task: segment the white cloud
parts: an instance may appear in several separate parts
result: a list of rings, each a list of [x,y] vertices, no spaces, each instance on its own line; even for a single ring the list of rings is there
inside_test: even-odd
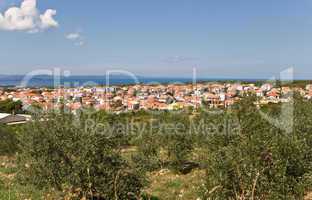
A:
[[[169,56],[171,57],[167,57],[164,59],[162,60],[166,63],[173,64],[179,64],[189,62],[197,61],[198,59],[198,58],[186,56]]]
[[[74,44],[77,46],[82,46],[86,43],[83,41],[79,41]]]
[[[74,32],[76,33],[70,33],[66,35],[65,34],[66,39],[73,41],[75,42],[73,43],[77,46],[83,46],[85,44],[84,37],[78,32]]]
[[[42,15],[40,15],[41,23],[42,21],[41,25],[43,29],[49,28],[52,27],[58,27],[58,22],[53,19],[53,16],[57,15],[56,14],[56,10],[49,9]]]
[[[78,33],[71,33],[67,35],[66,34],[66,38],[70,40],[76,40],[81,38],[80,34]]]
[[[33,33],[35,32],[42,31],[46,29],[58,27],[58,22],[53,18],[56,14],[56,10],[48,9],[42,15],[37,8],[37,0],[24,0],[19,8],[14,6],[6,10],[4,14],[0,13],[0,30],[15,31],[25,31]]]

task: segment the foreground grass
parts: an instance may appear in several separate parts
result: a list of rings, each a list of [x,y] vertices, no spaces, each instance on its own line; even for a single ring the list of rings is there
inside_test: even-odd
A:
[[[0,189],[0,199],[7,200],[15,200],[28,199],[32,199],[36,200],[43,199],[44,193],[30,186],[23,186],[16,184],[8,184],[5,186],[1,186]]]
[[[150,185],[144,189],[144,192],[156,198],[153,199],[166,200],[172,200],[176,199],[183,200],[198,200],[202,185],[204,184],[203,178],[205,174],[204,170],[194,170],[190,173],[186,175],[180,175],[173,172],[167,169],[164,169],[147,174],[150,181]],[[41,191],[32,186],[22,185],[18,184],[15,180],[16,168],[14,164],[14,159],[5,157],[0,157],[0,200],[39,200],[43,199],[46,200],[65,199],[59,197],[55,192],[51,192]],[[305,200],[312,200],[312,192],[306,196]]]
[[[11,200],[32,199],[43,199],[43,192],[38,190],[31,186],[23,186],[15,182],[16,167],[14,164],[14,159],[6,157],[0,157],[0,199],[7,200]]]
[[[200,193],[202,184],[204,184],[202,178],[205,172],[202,170],[195,170],[190,173],[186,175],[180,175],[166,169],[165,169],[149,174],[149,178],[151,182],[150,186],[146,190],[147,193],[157,197],[162,200],[170,200],[174,199],[189,200],[194,200],[199,199],[198,193]]]
[[[192,199],[196,200],[198,196],[198,191],[202,182],[200,178],[203,176],[204,172],[199,170],[195,170],[191,173],[186,175],[178,175],[171,171],[167,169],[163,169],[149,174],[150,185],[147,189],[146,187],[144,192],[158,199],[162,200],[171,199],[192,200]],[[6,157],[0,157],[0,199],[7,200],[23,200],[28,199],[34,200],[47,199],[49,200],[56,199],[53,193],[48,194],[45,192],[39,190],[32,186],[24,186],[17,183],[14,178],[16,173],[16,169],[14,165],[14,159],[10,159]]]

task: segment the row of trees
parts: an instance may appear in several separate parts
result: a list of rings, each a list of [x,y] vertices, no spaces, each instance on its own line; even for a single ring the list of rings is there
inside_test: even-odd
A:
[[[20,101],[14,101],[7,99],[9,100],[0,101],[0,113],[21,113],[23,112],[22,107],[22,102]]]

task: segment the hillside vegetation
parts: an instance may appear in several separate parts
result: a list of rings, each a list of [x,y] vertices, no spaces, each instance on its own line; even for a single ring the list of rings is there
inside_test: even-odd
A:
[[[115,114],[91,111],[75,115],[63,113],[48,113],[23,126],[11,127],[2,127],[0,133],[0,156],[0,199],[37,199],[203,199],[255,199],[304,199],[312,189],[312,102],[295,95],[294,101],[286,105],[275,104],[260,108],[255,107],[253,96],[246,97],[230,109],[224,110],[209,110],[162,112],[143,111],[131,113]],[[290,107],[294,109],[289,118],[283,115],[283,109]]]

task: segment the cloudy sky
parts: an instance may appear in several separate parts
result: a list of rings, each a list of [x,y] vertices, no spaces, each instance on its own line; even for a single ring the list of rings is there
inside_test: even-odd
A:
[[[280,71],[294,66],[296,78],[312,78],[312,0],[237,0],[233,1],[225,0],[159,0],[155,1],[139,0],[96,0],[88,1],[66,0],[0,0],[0,74],[24,74],[37,69],[51,69],[55,67],[71,71],[72,74],[97,75],[105,75],[106,70],[126,70],[137,74],[151,76],[191,76],[193,68],[196,67],[198,75],[204,77],[259,78],[266,78],[278,75]]]

